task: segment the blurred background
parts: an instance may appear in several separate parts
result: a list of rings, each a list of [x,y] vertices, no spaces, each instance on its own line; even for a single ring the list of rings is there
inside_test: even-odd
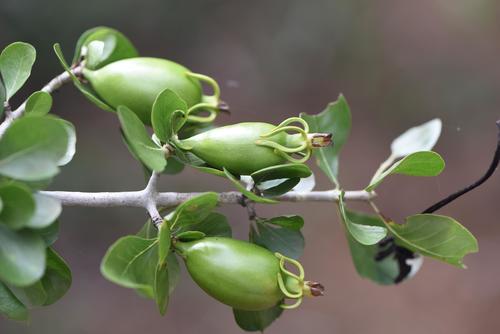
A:
[[[448,163],[445,172],[436,178],[391,177],[379,189],[377,203],[385,214],[400,221],[407,215],[413,214],[479,177],[489,164],[496,139],[495,121],[500,117],[500,2],[493,0],[354,1],[350,0],[286,1],[132,1],[2,0],[0,4],[0,46],[19,40],[32,43],[39,52],[30,82],[14,101],[14,106],[62,70],[52,50],[53,42],[60,42],[69,59],[77,39],[84,30],[102,24],[122,30],[135,44],[143,55],[163,57],[182,63],[194,71],[211,75],[220,82],[224,98],[231,106],[232,114],[218,117],[219,124],[256,120],[277,123],[300,112],[317,113],[343,92],[352,108],[353,124],[351,136],[341,155],[340,178],[344,189],[363,189],[382,160],[388,156],[390,141],[406,129],[439,116],[444,122],[443,134],[436,148]],[[266,332],[271,333],[449,333],[493,333],[500,325],[500,264],[499,173],[482,187],[439,212],[455,217],[479,238],[480,253],[466,257],[467,271],[428,259],[415,279],[393,287],[378,286],[357,276],[333,205],[323,203],[283,204],[256,208],[261,216],[298,213],[306,219],[304,234],[308,245],[302,260],[309,277],[322,282],[327,288],[326,297],[305,301],[300,309],[287,312]],[[108,246],[121,236],[137,232],[146,219],[145,212],[138,209],[67,208],[63,211],[61,231],[56,247],[72,268],[74,279],[70,292],[55,305],[34,311],[29,325],[0,320],[0,334],[89,333],[240,333],[229,308],[210,299],[185,276],[171,299],[169,313],[160,318],[153,302],[108,282],[99,273],[99,263]],[[104,191],[136,190],[145,186],[142,172],[121,141],[117,119],[87,102],[70,84],[54,95],[54,113],[76,124],[78,138],[77,155],[50,187],[55,190]],[[231,183],[187,169],[181,175],[161,178],[162,191],[231,190]],[[236,237],[245,238],[249,229],[244,208],[224,205],[219,210],[228,215]],[[332,185],[317,173],[317,189],[328,189]]]

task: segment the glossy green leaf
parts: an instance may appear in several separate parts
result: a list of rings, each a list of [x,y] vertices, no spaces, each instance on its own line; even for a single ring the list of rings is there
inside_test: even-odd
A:
[[[144,239],[153,239],[157,237],[158,231],[152,223],[150,218],[149,218],[140,230],[136,235]]]
[[[224,168],[224,172],[226,176],[236,187],[241,193],[249,199],[255,202],[259,203],[263,203],[270,204],[277,203],[278,201],[267,198],[261,197],[248,190],[237,180],[235,176],[231,174],[228,170]]]
[[[186,231],[184,232],[178,233],[176,237],[179,241],[184,242],[186,242],[198,240],[203,238],[206,236],[205,233],[204,233],[200,231]]]
[[[62,207],[61,203],[57,200],[51,197],[35,193],[33,197],[35,204],[35,209],[33,214],[28,222],[25,226],[31,228],[38,229],[45,228],[52,224],[59,216],[62,211]]]
[[[213,210],[216,206],[218,202],[218,194],[211,192],[207,192],[192,198],[184,202],[176,208],[172,215],[168,218],[172,231],[178,232],[190,230],[192,225],[200,224]]]
[[[57,240],[59,233],[59,229],[60,225],[59,220],[57,220],[53,222],[53,223],[46,227],[41,229],[37,229],[36,232],[39,236],[41,236],[44,241],[46,246],[50,246]]]
[[[58,166],[63,166],[69,163],[73,158],[76,152],[76,141],[77,141],[75,128],[72,123],[62,119],[58,119],[58,120],[64,127],[67,133],[68,142],[65,154],[58,160]]]
[[[20,301],[6,285],[0,281],[0,314],[10,319],[15,320],[26,320],[30,317],[27,309],[24,304]]]
[[[190,166],[202,172],[217,176],[226,178],[226,173],[225,175],[224,171],[219,170],[212,167],[204,166],[196,166],[192,165]]]
[[[28,225],[35,211],[35,202],[28,188],[20,184],[10,183],[8,184],[0,185],[0,197],[3,203],[3,208],[0,214],[0,223],[13,229],[19,229]]]
[[[158,259],[158,239],[145,239],[135,236],[126,236],[116,241],[108,250],[101,263],[101,272],[105,278],[116,284],[121,286],[140,290],[142,294],[150,298],[154,298],[154,284]]]
[[[239,310],[233,309],[233,313],[235,320],[238,325],[242,330],[251,332],[258,331],[262,332],[278,318],[282,314],[283,310],[278,304],[276,306],[266,310],[258,311],[251,311]]]
[[[169,89],[166,89],[159,94],[156,98],[152,108],[151,121],[154,132],[159,139],[164,143],[168,142],[180,129],[185,122],[186,118],[179,119],[178,117],[174,116],[174,112],[179,111],[186,113],[188,108],[186,102],[173,91]]]
[[[261,183],[257,186],[264,196],[269,197],[276,197],[284,194],[290,191],[300,182],[300,178],[292,178],[290,179],[285,179],[265,181],[266,182]]]
[[[5,282],[17,286],[27,286],[32,284],[39,280],[43,275],[45,268],[46,262],[45,245],[42,238],[33,232],[28,230],[17,231],[13,231],[0,223],[0,279]]]
[[[162,173],[165,174],[170,175],[174,175],[178,174],[184,170],[185,165],[180,160],[175,157],[169,157],[167,160],[167,165],[165,169],[164,169]]]
[[[333,136],[333,144],[327,147],[319,148],[313,151],[317,164],[333,183],[338,186],[338,163],[340,150],[346,141],[349,135],[351,127],[351,116],[349,107],[344,97],[340,95],[336,102],[330,103],[324,111],[316,115],[308,115],[302,112],[301,116],[309,125],[311,133],[331,133]]]
[[[346,228],[345,233],[349,246],[353,263],[357,272],[361,277],[366,278],[376,283],[383,285],[393,285],[395,279],[399,273],[399,266],[396,259],[392,257],[387,257],[380,261],[376,261],[375,258],[380,249],[377,244],[371,245],[364,245],[358,242]],[[382,220],[377,216],[346,210],[346,214],[348,221],[358,225],[375,226],[383,227],[385,226]]]
[[[211,212],[206,218],[199,222],[195,224],[190,224],[178,230],[178,234],[184,232],[188,230],[202,232],[204,235],[214,237],[214,236],[227,237],[231,237],[232,233],[231,228],[225,216],[219,213],[215,212]]]
[[[255,183],[258,183],[270,180],[280,179],[297,178],[305,178],[311,176],[312,172],[308,166],[304,164],[285,164],[281,165],[273,166],[266,168],[262,169],[253,173],[251,176]]]
[[[161,172],[166,166],[166,161],[165,154],[162,148],[156,145],[149,136],[144,125],[135,113],[133,112],[125,106],[118,106],[118,117],[125,137],[131,149],[139,160],[150,169],[157,172]]]
[[[364,245],[373,245],[377,243],[383,239],[387,234],[387,230],[384,226],[376,225],[358,224],[350,220],[346,213],[346,208],[343,199],[343,192],[339,198],[339,211],[343,222],[346,229],[353,238],[358,242]]]
[[[6,100],[9,100],[24,84],[31,74],[31,70],[36,58],[36,51],[34,47],[29,44],[22,42],[15,42],[5,48],[0,55],[0,72],[5,89]]]
[[[277,224],[277,219],[275,219],[273,223],[268,223],[267,220],[256,220],[255,228],[251,226],[250,235],[250,241],[263,247],[264,247],[273,252],[278,252],[288,257],[299,259],[303,252],[305,244],[304,238],[300,230],[295,227],[293,228],[288,228],[287,225],[295,225],[294,218],[290,218],[291,222],[287,223],[287,216],[283,216],[278,218],[282,222],[282,226]]]
[[[49,113],[51,109],[52,105],[52,97],[49,93],[42,91],[37,91],[30,96],[26,102],[25,111],[26,116],[43,116]]]
[[[286,216],[279,216],[271,218],[265,220],[266,223],[282,227],[293,230],[300,230],[304,226],[304,222],[303,218],[297,215],[290,215]]]
[[[138,56],[138,52],[128,38],[118,31],[109,27],[99,26],[85,31],[80,37],[77,43],[73,60],[73,64],[77,63],[82,53],[82,48],[87,47],[86,53],[87,61],[86,67],[93,69],[100,68],[115,61]]]
[[[155,273],[154,286],[154,290],[155,300],[159,311],[161,315],[165,315],[167,309],[169,298],[169,271],[168,265],[165,261],[164,263],[158,263]]]
[[[169,295],[173,295],[172,294],[180,279],[180,268],[179,263],[176,256],[175,256],[174,252],[171,251],[168,256],[167,259],[168,274],[169,280]]]
[[[431,151],[422,151],[413,153],[405,157],[397,162],[380,174],[375,176],[370,183],[371,184],[364,189],[367,191],[372,191],[388,176],[394,174],[399,174],[413,176],[436,176],[440,174],[445,167],[445,163],[439,154]]]
[[[54,176],[58,171],[58,165],[63,164],[70,146],[68,129],[64,122],[59,119],[52,117],[46,116],[44,117],[27,117],[16,120],[6,132],[0,141],[0,174],[16,179],[26,181],[33,181],[44,180]]]
[[[169,251],[170,253],[171,239],[171,235],[169,226],[167,221],[165,221],[160,225],[158,235],[158,255],[159,255],[158,259],[158,263],[159,265],[163,265],[166,261]]]
[[[419,151],[429,151],[433,148],[440,136],[442,127],[442,123],[440,119],[434,119],[430,121],[418,126],[409,129],[394,140],[391,145],[391,156],[395,158],[400,158]]]
[[[0,116],[3,114],[4,110],[4,103],[6,99],[6,93],[5,88],[3,84],[3,82],[0,74]]]
[[[71,272],[66,263],[52,248],[47,248],[47,266],[44,275],[41,280],[30,286],[23,288],[23,291],[33,305],[39,306],[50,305],[54,303],[64,296],[71,286],[72,278]]]
[[[71,70],[66,62],[63,54],[59,44],[55,43],[53,47],[54,51],[62,66],[70,75],[75,86],[89,101],[101,109],[107,111],[111,112],[115,112],[115,110],[105,102],[101,100],[95,92],[89,86],[85,86],[71,71]]]
[[[390,222],[386,225],[398,242],[409,249],[413,251],[459,267],[465,267],[463,263],[463,257],[470,253],[478,252],[478,244],[476,238],[463,226],[451,217],[431,214],[419,214],[407,217],[405,224],[398,224]]]

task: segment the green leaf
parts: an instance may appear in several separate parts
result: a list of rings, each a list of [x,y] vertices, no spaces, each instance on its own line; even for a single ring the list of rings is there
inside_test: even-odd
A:
[[[50,305],[54,303],[64,296],[71,286],[72,278],[71,272],[64,260],[51,248],[47,248],[47,267],[42,279],[34,284],[23,289],[23,291],[33,305],[40,306]]]
[[[58,219],[50,225],[44,228],[36,230],[36,233],[41,236],[44,241],[46,246],[50,246],[57,240],[59,232],[59,228],[60,224]]]
[[[13,229],[19,229],[28,225],[35,211],[35,202],[29,190],[24,185],[12,183],[0,185],[0,197],[3,203],[3,208],[0,214],[0,224],[3,224]]]
[[[71,286],[72,280],[72,275],[68,266],[62,257],[55,252],[52,248],[47,248],[47,268],[45,274],[42,278],[42,282],[48,297],[44,305],[50,305],[54,303],[64,296]]]
[[[26,181],[33,181],[44,180],[54,176],[58,171],[58,165],[66,163],[68,149],[70,145],[68,127],[59,119],[47,116],[43,117],[33,117],[18,118],[7,131],[0,141],[0,174],[16,179]]]
[[[153,239],[157,237],[158,231],[154,226],[151,221],[151,219],[148,219],[141,229],[136,235],[144,239]]]
[[[349,107],[344,97],[340,95],[336,102],[330,103],[324,111],[316,115],[308,115],[302,112],[301,117],[309,124],[310,132],[325,133],[329,133],[333,134],[333,144],[327,147],[315,149],[313,153],[316,158],[316,162],[321,169],[337,187],[338,185],[338,168],[339,154],[342,147],[346,141],[349,135],[351,127],[351,116]]]
[[[22,87],[31,74],[31,70],[36,58],[36,51],[34,47],[29,44],[22,42],[15,42],[5,48],[0,55],[0,71],[5,89],[7,101]]]
[[[155,301],[156,301],[158,309],[161,315],[165,315],[166,314],[169,298],[169,271],[168,265],[165,261],[164,263],[158,263],[155,273],[154,288]]]
[[[58,160],[58,166],[63,166],[69,163],[72,159],[76,152],[76,140],[77,142],[75,128],[72,123],[62,119],[58,119],[59,122],[64,126],[67,133],[68,142],[65,154]]]
[[[375,258],[380,249],[378,245],[364,245],[358,242],[346,228],[345,233],[349,246],[353,262],[357,272],[362,277],[383,285],[393,285],[395,279],[399,273],[399,266],[396,259],[392,257],[387,257],[380,261],[376,261]],[[347,210],[346,213],[347,219],[351,222],[358,225],[374,226],[385,227],[384,223],[379,217],[362,213]]]
[[[434,119],[421,125],[409,129],[394,140],[391,145],[391,156],[394,158],[400,158],[419,151],[429,151],[433,148],[440,136],[442,127],[442,123],[440,119]]]
[[[180,122],[176,120],[179,118],[173,115],[177,111],[181,111],[182,113],[186,113],[188,108],[186,102],[182,99],[173,91],[169,89],[166,89],[157,96],[152,108],[151,122],[154,132],[159,139],[164,143],[168,142],[173,135],[177,134],[177,133],[185,122],[186,118],[182,118]]]
[[[255,331],[259,331],[263,332],[266,328],[282,314],[283,310],[279,305],[277,305],[269,309],[260,311],[248,311],[233,309],[233,314],[237,323],[242,330],[251,332]]]
[[[31,228],[38,229],[45,228],[52,224],[59,216],[62,211],[62,207],[61,203],[57,200],[51,197],[35,193],[33,197],[35,204],[35,208],[34,213],[31,218],[25,226]]]
[[[285,179],[265,181],[266,182],[261,183],[257,186],[264,196],[273,197],[279,196],[285,194],[291,190],[300,182],[300,178],[292,178],[290,179]]]
[[[89,87],[82,84],[78,78],[74,75],[66,62],[63,54],[59,44],[57,42],[53,47],[54,51],[62,66],[70,75],[74,84],[79,91],[92,103],[101,109],[107,111],[112,112],[116,112],[113,108],[99,98],[97,94]]]
[[[308,166],[304,164],[285,164],[281,165],[273,166],[266,168],[262,169],[253,173],[251,176],[255,183],[259,183],[270,180],[282,179],[301,178],[305,178],[311,176],[312,172]]]
[[[16,286],[27,286],[33,284],[42,277],[45,269],[46,262],[45,245],[41,237],[37,235],[33,232],[28,230],[24,230],[16,232],[0,224],[0,279],[9,284]]]
[[[436,176],[441,173],[445,166],[444,160],[442,159],[440,155],[432,151],[424,151],[420,152],[416,152],[409,155],[395,163],[381,174],[375,176],[370,183],[371,184],[364,189],[367,191],[372,191],[388,176],[394,174],[399,174],[413,176]]]
[[[190,230],[192,225],[200,224],[213,210],[216,206],[218,202],[218,194],[211,192],[207,192],[192,198],[179,205],[170,217],[168,217],[171,229],[177,233],[181,231],[185,231]]]
[[[163,170],[162,174],[173,175],[178,174],[183,171],[185,165],[179,160],[175,157],[171,157],[167,159],[167,165],[165,169]]]
[[[358,242],[364,245],[372,245],[376,244],[384,238],[387,234],[387,229],[382,226],[376,225],[358,224],[350,220],[346,213],[346,210],[343,198],[344,194],[343,192],[339,198],[339,202],[338,202],[340,214],[343,222],[346,229],[353,238]]]
[[[217,236],[224,237],[231,237],[232,233],[231,228],[225,216],[219,213],[215,212],[211,212],[207,217],[198,223],[194,224],[190,224],[178,230],[178,233],[186,232],[188,229],[192,231],[198,231],[203,233],[204,235],[213,237]]]
[[[0,314],[10,319],[15,320],[26,320],[30,317],[27,309],[24,305],[12,292],[4,283],[0,282]]]
[[[140,120],[137,115],[125,106],[118,106],[118,115],[124,135],[131,149],[139,160],[150,169],[157,172],[161,172],[166,166],[166,160],[164,151],[154,143],[148,134],[144,125]]]
[[[73,60],[73,64],[77,63],[81,55],[83,46],[88,47],[87,54],[88,61],[87,62],[86,67],[92,69],[100,68],[115,61],[138,56],[138,52],[128,38],[118,31],[109,27],[99,26],[85,31],[80,37],[77,43]],[[94,48],[89,45],[91,44],[95,44],[96,41],[99,45],[97,52],[89,50]]]
[[[420,214],[407,217],[406,223],[401,225],[391,222],[386,224],[387,227],[399,243],[413,251],[459,267],[465,268],[463,261],[464,256],[478,251],[478,244],[476,238],[463,226],[451,217],[431,214]]]
[[[187,242],[201,239],[205,237],[206,236],[205,233],[198,231],[186,231],[178,234],[176,237],[179,241],[183,242]]]
[[[189,165],[192,167],[202,172],[217,176],[226,178],[226,173],[225,175],[224,171],[219,170],[212,167],[205,166],[201,166]]]
[[[145,239],[135,236],[126,236],[116,241],[108,250],[101,263],[101,272],[105,278],[116,284],[121,286],[140,290],[143,295],[154,298],[154,284],[158,259],[158,239]]]
[[[248,190],[242,185],[240,183],[236,178],[235,176],[231,174],[228,170],[224,168],[224,172],[226,176],[236,187],[241,193],[249,199],[257,203],[261,203],[272,204],[279,202],[268,198],[264,198],[259,196]]]
[[[168,254],[170,251],[171,241],[171,237],[169,225],[167,221],[165,221],[160,225],[158,235],[158,253],[159,251],[158,265],[163,265],[166,261]]]
[[[167,263],[169,282],[168,287],[169,285],[169,290],[168,294],[171,296],[180,279],[180,268],[179,263],[174,253],[171,251],[168,256],[167,259]]]
[[[275,217],[268,219],[265,220],[266,223],[282,227],[293,230],[297,230],[298,231],[303,228],[304,222],[303,218],[297,215],[290,215],[288,216],[281,216]]]
[[[6,93],[5,88],[3,84],[3,82],[0,74],[0,116],[3,114],[4,110],[4,103],[6,99]]]
[[[42,91],[37,91],[32,94],[28,99],[26,103],[25,110],[25,114],[29,116],[44,116],[50,112],[52,105],[52,97],[49,93]]]
[[[286,222],[287,218],[286,215],[278,218],[281,224],[277,224],[277,218],[271,224],[266,220],[256,220],[255,228],[251,227],[250,234],[250,241],[263,247],[264,247],[273,252],[278,252],[288,257],[297,259],[302,255],[305,244],[304,238],[299,229],[294,226],[296,218],[289,218],[290,222]],[[291,225],[295,228],[288,228],[287,225]]]

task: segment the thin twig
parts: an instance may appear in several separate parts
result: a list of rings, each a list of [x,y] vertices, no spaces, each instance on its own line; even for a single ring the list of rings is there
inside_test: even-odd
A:
[[[0,138],[2,138],[6,131],[12,124],[15,120],[19,118],[24,114],[26,105],[26,101],[15,110],[10,112],[6,112],[5,119],[0,125]],[[48,93],[52,93],[58,89],[64,84],[71,81],[71,77],[69,73],[65,71],[59,75],[54,78],[40,90]],[[71,70],[72,74],[78,75],[81,73],[82,67],[76,67]]]
[[[498,129],[497,144],[493,159],[489,167],[484,175],[479,179],[470,185],[448,196],[442,200],[431,206],[422,212],[423,214],[432,213],[452,202],[461,196],[478,187],[491,177],[494,173],[498,166],[500,158],[500,119],[496,123]]]

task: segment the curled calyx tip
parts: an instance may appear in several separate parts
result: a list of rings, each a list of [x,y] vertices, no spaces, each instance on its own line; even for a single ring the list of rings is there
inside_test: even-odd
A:
[[[311,281],[307,281],[305,282],[304,283],[304,294],[310,296],[316,297],[325,295],[324,294],[325,287],[321,284],[322,283]]]
[[[307,135],[310,141],[312,147],[316,148],[321,147],[325,147],[329,145],[333,142],[331,133],[312,133]]]
[[[324,288],[322,284],[312,281],[305,281],[304,278],[305,274],[302,265],[297,261],[276,252],[275,255],[279,260],[280,272],[278,275],[278,284],[285,297],[296,301],[291,304],[284,303],[279,306],[284,309],[290,309],[297,308],[301,303],[304,296],[311,297],[322,296],[324,292]],[[296,267],[298,274],[291,272],[285,268],[286,263],[290,264]]]

